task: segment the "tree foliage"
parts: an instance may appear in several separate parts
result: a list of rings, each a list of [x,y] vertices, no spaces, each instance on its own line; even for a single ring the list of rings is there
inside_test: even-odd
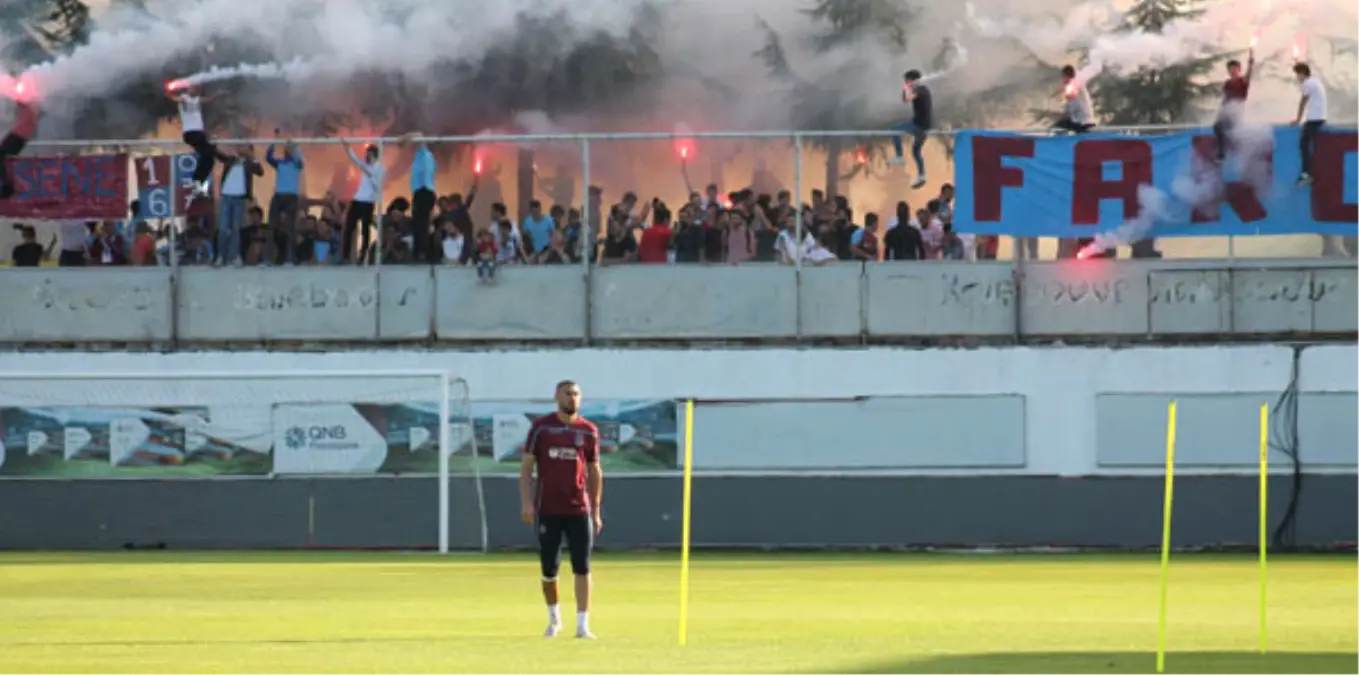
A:
[[[1210,73],[1222,63],[1223,54],[1206,45],[1201,50],[1201,56],[1161,68],[1140,67],[1130,72],[1104,72],[1089,83],[1091,96],[1103,124],[1114,126],[1133,125],[1160,125],[1182,123],[1187,119],[1194,119],[1208,111],[1208,103],[1219,92],[1219,84],[1209,78]],[[1162,33],[1167,25],[1176,20],[1191,20],[1203,14],[1196,0],[1137,0],[1116,26],[1115,32]]]
[[[82,0],[8,0],[0,3],[0,61],[20,68],[43,62],[54,56],[68,52],[88,39],[91,26],[89,9]]]

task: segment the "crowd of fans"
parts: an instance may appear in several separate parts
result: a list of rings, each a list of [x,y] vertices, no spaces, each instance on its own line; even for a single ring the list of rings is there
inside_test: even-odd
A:
[[[433,190],[433,158],[417,151],[409,195],[389,200],[380,214],[372,214],[371,201],[384,174],[374,148],[348,154],[364,174],[348,201],[330,192],[316,200],[298,195],[298,178],[304,166],[300,150],[290,143],[269,147],[261,164],[248,146],[224,157],[214,215],[190,218],[172,237],[168,225],[156,226],[137,218],[138,203],[126,221],[64,223],[49,244],[39,244],[34,227],[18,224],[23,240],[11,253],[13,266],[36,266],[55,257],[59,266],[168,266],[172,254],[180,265],[263,266],[377,264],[436,264],[474,267],[482,280],[493,284],[497,270],[506,265],[576,264],[587,254],[593,264],[660,263],[741,264],[751,262],[824,265],[840,261],[949,259],[956,260],[995,259],[997,237],[962,235],[952,232],[953,188],[949,184],[917,209],[902,200],[889,218],[870,212],[857,217],[845,198],[812,191],[810,203],[795,204],[789,191],[759,195],[749,188],[721,195],[716,184],[674,206],[656,198],[644,203],[631,191],[605,211],[602,189],[591,186],[587,207],[530,202],[528,213],[516,222],[502,202],[491,205],[489,222],[478,228],[469,211],[477,197],[476,180],[466,194],[436,195]],[[276,191],[266,206],[253,195],[252,177],[262,175],[266,164],[276,172]],[[803,236],[797,241],[799,212]]]

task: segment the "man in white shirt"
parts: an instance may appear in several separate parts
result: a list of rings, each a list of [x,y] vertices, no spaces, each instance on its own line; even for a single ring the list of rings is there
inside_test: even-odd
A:
[[[340,139],[352,163],[360,169],[361,174],[359,184],[353,196],[347,212],[343,233],[342,256],[344,261],[352,261],[354,253],[354,240],[358,223],[362,223],[362,242],[360,248],[359,261],[368,262],[371,242],[370,237],[375,211],[375,204],[380,196],[385,174],[378,148],[374,145],[367,145],[363,159],[355,153],[347,139]]]
[[[1300,84],[1301,96],[1296,117],[1293,124],[1301,126],[1300,143],[1301,172],[1297,180],[1298,186],[1313,183],[1312,160],[1316,135],[1325,123],[1327,106],[1325,87],[1318,77],[1314,76],[1306,63],[1296,63],[1292,69]]]
[[[61,223],[59,231],[59,238],[60,252],[57,264],[61,267],[81,267],[86,266],[86,255],[88,239],[92,230],[92,223],[76,220],[69,220]]]
[[[804,232],[800,248],[795,244],[796,234],[795,229],[791,227],[783,229],[777,237],[775,248],[781,263],[795,265],[799,257],[807,257],[816,247],[816,240],[806,227],[807,223],[804,222]]]
[[[198,196],[207,196],[210,192],[210,180],[216,159],[219,155],[217,148],[210,141],[206,133],[202,109],[202,105],[213,100],[216,96],[203,96],[199,86],[173,82],[167,88],[167,96],[176,102],[178,106],[184,142],[193,149],[196,157],[196,163],[193,175],[193,195]]]
[[[1062,129],[1075,133],[1084,133],[1090,131],[1095,125],[1093,104],[1085,84],[1076,82],[1076,70],[1072,65],[1067,65],[1062,68],[1061,74],[1063,85],[1063,96],[1065,100],[1063,114],[1056,124],[1056,128]]]

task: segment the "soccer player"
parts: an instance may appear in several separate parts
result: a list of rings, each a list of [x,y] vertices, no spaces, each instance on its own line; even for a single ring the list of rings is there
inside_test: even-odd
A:
[[[1227,137],[1242,115],[1253,73],[1254,59],[1254,48],[1249,53],[1247,68],[1243,76],[1241,63],[1234,59],[1227,62],[1229,78],[1223,85],[1223,99],[1218,118],[1213,127],[1218,147],[1218,161],[1225,160],[1227,148]]]
[[[591,591],[590,560],[593,539],[602,529],[601,502],[603,477],[599,462],[600,436],[597,427],[579,415],[581,391],[575,381],[565,380],[556,385],[557,412],[537,419],[532,425],[524,448],[519,481],[522,520],[536,527],[539,540],[543,595],[550,619],[544,636],[555,637],[561,629],[557,581],[563,538],[569,546],[577,610],[577,638],[593,638],[588,622]]]
[[[202,105],[213,100],[215,96],[204,96],[199,85],[189,85],[176,88],[173,82],[167,90],[167,96],[178,104],[184,142],[194,150],[196,157],[196,163],[193,175],[193,195],[198,196],[207,196],[210,192],[210,182],[215,162],[219,154],[216,146],[212,144],[206,133],[202,110]]]
[[[1297,181],[1298,185],[1305,185],[1313,182],[1312,167],[1312,158],[1316,134],[1325,123],[1327,106],[1325,87],[1317,77],[1313,75],[1308,64],[1299,62],[1294,65],[1293,71],[1300,84],[1301,95],[1294,125],[1301,125],[1300,142],[1301,172]]]
[[[1077,73],[1074,67],[1066,64],[1061,71],[1061,76],[1063,84],[1063,95],[1065,102],[1063,114],[1054,127],[1074,133],[1084,133],[1090,131],[1095,125],[1093,106],[1089,92],[1084,84],[1075,82]]]
[[[36,110],[30,102],[15,100],[16,116],[10,130],[0,142],[0,199],[6,199],[12,196],[16,191],[9,174],[7,164],[9,157],[16,156],[22,152],[30,138],[36,133],[38,116]]]
[[[912,152],[917,170],[917,178],[911,186],[916,189],[924,186],[927,181],[922,150],[928,133],[932,126],[932,94],[927,86],[919,81],[922,76],[920,71],[913,69],[903,73],[904,83],[902,95],[903,102],[912,105],[912,119],[894,126],[894,130],[913,136]],[[901,136],[893,136],[895,156],[889,159],[889,164],[904,164],[904,148]]]

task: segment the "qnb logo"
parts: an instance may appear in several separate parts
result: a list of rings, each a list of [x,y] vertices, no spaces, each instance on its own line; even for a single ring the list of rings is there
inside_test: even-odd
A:
[[[575,461],[578,457],[576,448],[558,447],[550,447],[547,453],[549,458],[559,460]]]
[[[347,438],[347,431],[344,425],[335,425],[333,426],[318,426],[304,427],[298,426],[290,427],[285,434],[285,443],[289,449],[299,449],[309,444],[313,447],[320,448],[332,448],[341,449],[350,445],[343,443]]]

